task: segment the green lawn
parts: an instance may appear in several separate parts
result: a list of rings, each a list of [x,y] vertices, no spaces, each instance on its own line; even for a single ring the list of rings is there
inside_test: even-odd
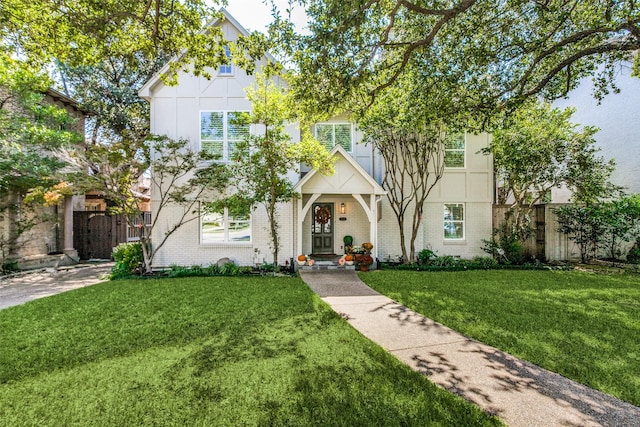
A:
[[[404,271],[378,271],[359,276],[376,290],[424,315],[471,337],[550,370],[640,406],[640,277],[636,275],[608,275],[567,271],[481,271],[428,273]]]
[[[165,426],[270,425],[364,425],[499,425],[498,421],[462,399],[440,389],[361,336],[332,311],[297,278],[195,278],[107,282],[0,311],[0,426],[108,426],[157,425]]]

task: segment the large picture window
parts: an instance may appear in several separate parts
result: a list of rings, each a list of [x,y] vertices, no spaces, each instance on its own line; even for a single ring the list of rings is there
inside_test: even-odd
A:
[[[244,140],[250,136],[250,126],[238,124],[238,120],[242,112],[204,111],[200,113],[200,122],[201,132],[200,139],[201,149],[216,156],[220,160],[226,162],[230,159],[235,149],[237,143]]]
[[[353,139],[352,124],[348,123],[324,123],[315,125],[315,135],[317,140],[329,150],[330,150],[336,145],[340,145],[348,152],[353,152]]]
[[[444,239],[460,240],[465,238],[464,215],[464,204],[460,203],[444,204]]]
[[[445,166],[451,168],[465,168],[465,133],[450,133],[445,140]]]
[[[245,242],[251,242],[251,220],[250,215],[231,215],[227,208],[221,213],[208,213],[201,216],[201,243],[206,244]]]

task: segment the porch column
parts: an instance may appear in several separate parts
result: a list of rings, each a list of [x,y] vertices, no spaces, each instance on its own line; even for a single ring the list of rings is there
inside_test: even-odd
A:
[[[320,192],[312,195],[307,203],[303,205],[302,196],[300,199],[298,205],[298,222],[297,226],[298,232],[297,240],[298,248],[297,247],[298,252],[296,256],[302,254],[303,254],[303,223],[304,219],[311,208],[313,204],[321,195]]]
[[[302,254],[302,240],[303,220],[304,218],[302,213],[303,211],[303,205],[302,198],[298,199],[300,200],[296,200],[297,212],[297,222],[296,226],[297,230],[296,243],[296,252],[293,256],[297,258],[298,255]],[[295,264],[295,259],[294,262]]]
[[[370,224],[370,238],[373,245],[373,250],[372,255],[374,259],[377,258],[378,251],[377,226],[377,211],[376,194],[370,194],[370,205],[371,209]]]
[[[73,241],[73,196],[65,196],[64,203],[64,233],[63,252],[75,261],[79,261],[79,257],[77,252],[74,248]]]

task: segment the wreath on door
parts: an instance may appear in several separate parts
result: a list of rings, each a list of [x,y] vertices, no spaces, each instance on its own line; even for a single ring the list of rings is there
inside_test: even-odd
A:
[[[331,217],[331,215],[330,210],[326,207],[321,207],[315,211],[315,222],[319,224],[324,224],[328,223]]]

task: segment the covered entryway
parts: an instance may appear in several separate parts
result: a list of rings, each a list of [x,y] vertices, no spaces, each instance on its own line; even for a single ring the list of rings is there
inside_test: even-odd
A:
[[[326,176],[312,170],[299,181],[294,189],[303,196],[295,201],[296,211],[296,238],[294,250],[297,254],[327,255],[331,254],[340,255],[344,253],[343,238],[348,235],[354,237],[354,244],[359,245],[365,242],[373,243],[372,257],[377,257],[378,203],[385,192],[381,187],[355,160],[343,147],[338,145],[331,151],[336,157],[335,174]]]

